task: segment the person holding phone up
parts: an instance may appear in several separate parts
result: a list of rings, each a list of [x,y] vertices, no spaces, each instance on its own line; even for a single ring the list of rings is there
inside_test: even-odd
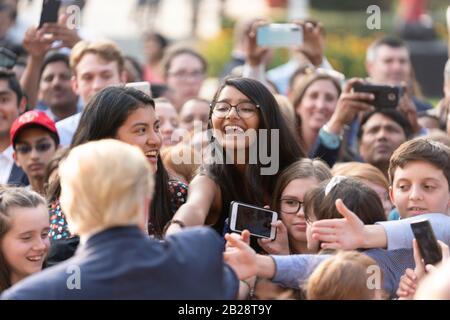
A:
[[[61,15],[57,23],[45,23],[41,28],[35,27],[30,27],[26,32],[23,41],[23,46],[29,55],[27,61],[26,67],[23,74],[22,78],[20,79],[21,85],[28,98],[28,105],[32,108],[36,107],[39,87],[40,73],[44,60],[45,55],[51,50],[55,50],[66,47],[72,49],[74,45],[81,40],[76,29],[70,29],[67,25],[68,15]],[[53,45],[55,41],[60,41],[55,48]]]
[[[404,274],[401,278],[397,292],[398,297],[399,295],[399,300],[409,300],[413,298],[416,292],[417,287],[427,273],[431,273],[435,271],[436,267],[430,264],[425,265],[420,252],[416,238],[413,241],[413,249],[415,265],[415,269],[407,268]],[[449,248],[444,242],[438,240],[439,245],[441,249],[442,255],[442,262],[447,261],[450,255]]]

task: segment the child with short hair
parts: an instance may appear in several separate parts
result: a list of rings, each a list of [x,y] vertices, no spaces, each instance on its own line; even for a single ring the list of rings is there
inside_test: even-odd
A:
[[[431,212],[447,214],[450,206],[450,148],[441,143],[427,139],[419,138],[407,142],[401,145],[392,155],[388,172],[390,183],[390,197],[398,210],[401,218],[405,218]]]
[[[45,199],[36,192],[22,188],[4,188],[0,187],[0,293],[31,274],[41,271],[50,246],[49,235],[49,218]]]
[[[44,186],[44,179],[46,167],[51,160],[59,145],[59,138],[55,124],[44,112],[38,111],[28,111],[15,120],[11,127],[10,131],[11,143],[14,150],[13,157],[19,167],[21,167],[26,174],[30,182],[31,189],[43,195],[45,193]]]
[[[437,217],[429,217],[436,235],[440,234],[450,241],[450,234],[441,228],[448,215],[450,203],[450,148],[438,142],[423,138],[416,138],[401,145],[393,154],[390,161],[389,174],[390,186],[390,197],[403,219],[425,214],[438,213]],[[315,223],[312,229],[317,238],[323,240],[325,248],[353,249],[358,248],[387,248],[391,250],[401,248],[412,248],[412,235],[409,224],[413,220],[381,222],[377,225],[365,226],[360,220],[356,218],[354,213],[347,209],[343,211],[344,219],[334,220],[325,220]],[[442,223],[435,223],[434,220],[438,220]],[[329,241],[330,237],[335,241]]]

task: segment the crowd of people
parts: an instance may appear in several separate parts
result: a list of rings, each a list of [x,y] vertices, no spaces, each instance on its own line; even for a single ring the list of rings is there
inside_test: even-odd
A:
[[[7,27],[0,30],[0,46],[17,56],[16,64],[0,66],[0,299],[449,299],[450,189],[450,59],[444,68],[444,98],[434,107],[424,100],[414,75],[408,47],[402,40],[391,36],[380,37],[367,48],[366,62],[367,78],[349,78],[332,67],[324,53],[326,38],[324,24],[315,20],[296,21],[304,33],[304,42],[290,51],[290,60],[275,69],[266,70],[273,52],[256,44],[256,29],[269,21],[253,19],[236,24],[235,46],[213,97],[200,96],[208,71],[208,62],[196,49],[171,42],[159,33],[147,30],[142,37],[146,58],[144,64],[123,51],[111,40],[87,40],[66,24],[67,18],[63,13],[58,22],[29,28],[19,42],[8,35],[17,14],[17,1],[0,0],[0,14],[11,20]],[[232,201],[277,211],[275,239],[257,238],[247,230],[232,234],[230,211]],[[425,265],[419,245],[413,238],[410,223],[423,218],[430,220],[444,260],[438,265]],[[395,109],[377,104],[375,93],[352,90],[359,84],[381,85],[399,88],[399,99]],[[137,82],[150,84],[147,92],[138,89]]]

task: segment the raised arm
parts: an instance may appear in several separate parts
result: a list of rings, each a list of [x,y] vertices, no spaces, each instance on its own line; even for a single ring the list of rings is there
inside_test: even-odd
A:
[[[53,41],[60,41],[60,46],[52,49],[58,49],[62,47],[72,48],[81,39],[78,35],[76,29],[67,26],[68,15],[62,15],[59,19],[58,23],[47,23],[41,28],[32,27],[28,29],[24,37],[23,46],[28,53],[29,54],[27,62],[22,78],[20,79],[21,85],[28,97],[28,104],[33,108],[36,106],[38,97],[40,74],[45,55],[52,47]]]
[[[214,204],[214,202],[220,194],[220,190],[217,184],[210,178],[204,175],[196,175],[189,185],[187,202],[180,207],[173,217],[172,221],[178,220],[179,221],[186,226],[191,226],[202,225],[204,224],[209,213]],[[168,235],[180,231],[181,227],[178,223],[172,223],[168,228],[166,234]]]
[[[27,63],[22,77],[20,81],[21,86],[27,95],[28,101],[28,105],[32,108],[36,107],[39,85],[40,70],[42,66],[45,54],[49,51],[54,40],[52,36],[50,37],[46,36],[43,30],[39,30],[34,27],[30,27],[25,34],[23,42],[23,46],[28,53]]]

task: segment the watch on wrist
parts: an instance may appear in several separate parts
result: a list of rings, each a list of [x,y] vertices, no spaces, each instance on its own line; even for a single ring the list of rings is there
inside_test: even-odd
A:
[[[338,149],[340,146],[342,138],[342,135],[340,135],[330,132],[327,125],[326,124],[320,129],[319,134],[319,138],[321,141],[327,148],[332,149]]]

